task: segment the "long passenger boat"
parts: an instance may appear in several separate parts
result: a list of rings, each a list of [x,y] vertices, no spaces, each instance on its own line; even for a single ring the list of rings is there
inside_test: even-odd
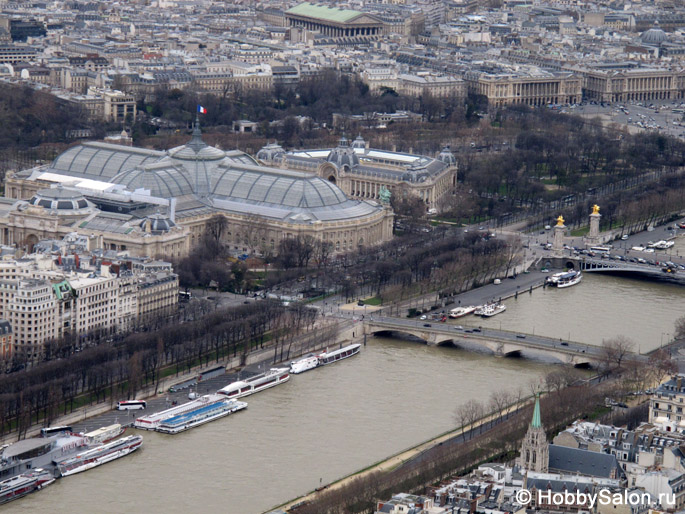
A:
[[[361,345],[357,343],[329,352],[327,351],[317,356],[319,360],[320,365],[327,365],[341,360],[358,354],[360,351]]]
[[[77,454],[78,455],[56,463],[62,477],[71,475],[88,470],[127,455],[138,449],[142,444],[143,438],[139,435],[131,435]]]
[[[221,401],[210,403],[198,409],[163,420],[155,430],[162,433],[173,434],[179,433],[229,415],[233,413],[247,408],[248,403],[234,400],[228,400],[222,397]]]
[[[256,393],[265,389],[273,387],[289,380],[290,373],[288,368],[271,368],[269,371],[244,379],[232,383],[217,391],[218,394],[234,399],[250,395]]]
[[[109,442],[120,436],[125,432],[126,428],[119,424],[109,425],[85,434],[84,435],[90,443],[100,444]]]
[[[18,499],[26,495],[41,489],[54,482],[55,478],[50,472],[39,468],[35,469],[13,477],[0,482],[0,504],[6,503],[13,500]]]
[[[224,398],[213,395],[205,395],[189,402],[147,415],[137,418],[134,423],[135,428],[147,430],[155,430],[164,420],[172,418],[176,416],[194,411],[206,406],[211,403],[216,403],[224,400]]]

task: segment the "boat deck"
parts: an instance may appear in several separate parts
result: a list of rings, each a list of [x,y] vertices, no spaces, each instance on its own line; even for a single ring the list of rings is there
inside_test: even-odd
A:
[[[164,420],[161,424],[165,426],[169,426],[180,425],[185,423],[200,415],[211,413],[212,411],[224,409],[228,405],[224,402],[220,402],[208,405]]]

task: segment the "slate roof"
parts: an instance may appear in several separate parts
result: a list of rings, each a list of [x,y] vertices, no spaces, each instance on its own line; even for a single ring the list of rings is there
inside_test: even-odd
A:
[[[549,444],[549,463],[548,467],[551,472],[560,472],[586,475],[587,476],[606,478],[612,478],[612,472],[616,470],[615,477],[621,477],[622,471],[615,456],[597,452]]]

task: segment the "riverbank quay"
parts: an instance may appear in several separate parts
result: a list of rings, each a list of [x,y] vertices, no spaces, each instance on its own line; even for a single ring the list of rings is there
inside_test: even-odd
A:
[[[434,293],[420,297],[401,301],[395,304],[380,308],[378,314],[389,316],[398,316],[405,317],[410,309],[423,310],[427,312],[434,306],[437,310],[457,308],[461,306],[476,305],[481,305],[491,302],[502,301],[525,294],[532,294],[533,290],[544,286],[546,275],[536,270],[526,273],[519,273],[516,278],[502,279],[498,285],[493,282],[460,293],[453,296],[440,298]],[[365,314],[365,308],[356,304],[350,304],[353,311],[357,314]],[[371,312],[369,307],[366,312]]]
[[[322,491],[330,492],[348,485],[371,474],[378,472],[388,472],[407,464],[427,453],[431,449],[460,438],[466,442],[466,437],[478,430],[482,426],[488,425],[490,429],[499,416],[499,413],[491,413],[480,420],[439,435],[433,438],[406,449],[381,461],[377,462],[308,493],[276,507],[272,510],[280,509],[289,512],[313,500]],[[523,404],[510,406],[504,416],[506,420],[513,414],[532,405],[533,397],[528,397]]]
[[[308,493],[274,508],[297,514],[323,514],[327,512],[368,512],[376,500],[391,495],[392,491],[421,492],[425,486],[466,471],[493,459],[510,460],[515,457],[530,420],[532,409],[532,399],[528,397],[526,405],[515,404],[432,439]],[[545,395],[542,401],[548,435],[554,434],[576,419],[583,417],[593,419],[603,412],[599,407],[607,390],[607,381],[570,387]]]
[[[220,366],[226,367],[228,373],[234,373],[243,370],[256,373],[261,369],[267,369],[282,362],[288,364],[292,359],[308,353],[324,350],[328,347],[344,345],[359,337],[364,330],[353,320],[336,320],[337,332],[333,340],[321,341],[322,329],[332,326],[330,320],[321,323],[307,333],[295,338],[286,344],[287,349],[267,342],[263,349],[255,350],[248,354],[214,359],[209,359],[208,363],[196,366],[189,371],[171,374],[161,379],[158,384],[150,384],[137,392],[136,399],[148,400],[148,409],[167,406],[170,401],[186,401],[188,391],[171,394],[167,392],[170,387],[195,377],[202,371]],[[99,427],[116,422],[126,426],[131,425],[134,419],[132,415],[138,415],[140,411],[115,411],[116,402],[112,400],[96,404],[83,406],[67,414],[56,417],[49,425],[54,426],[70,426],[77,431],[82,427]],[[41,423],[31,425],[22,439],[37,436],[45,425]],[[9,444],[18,440],[16,431],[5,434],[0,440],[0,444]],[[224,381],[229,380],[230,375],[224,375]]]

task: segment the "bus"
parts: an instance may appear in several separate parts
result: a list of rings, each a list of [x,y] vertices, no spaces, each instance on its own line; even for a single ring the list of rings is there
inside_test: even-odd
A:
[[[119,401],[117,404],[117,410],[137,410],[146,408],[146,401],[142,400],[131,400],[127,401]]]
[[[192,293],[187,291],[179,291],[178,295],[179,297],[179,301],[182,302],[187,302],[191,300],[192,298]]]
[[[611,250],[611,248],[607,246],[595,246],[590,248],[590,251],[594,253],[601,254],[609,254]]]
[[[41,437],[47,437],[58,434],[64,432],[72,432],[72,426],[56,426],[52,427],[41,428],[41,432]]]

